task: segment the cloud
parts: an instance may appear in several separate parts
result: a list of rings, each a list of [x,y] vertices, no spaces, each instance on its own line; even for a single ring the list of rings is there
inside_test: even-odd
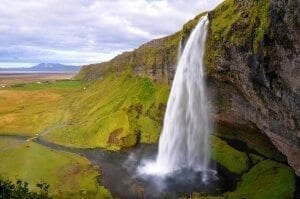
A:
[[[202,11],[211,10],[222,0],[113,0],[39,0],[2,0],[0,6],[0,62],[25,62],[29,63],[50,62],[75,63],[81,64],[99,62],[109,59],[122,51],[130,50],[152,39],[164,36],[179,30],[184,23]]]

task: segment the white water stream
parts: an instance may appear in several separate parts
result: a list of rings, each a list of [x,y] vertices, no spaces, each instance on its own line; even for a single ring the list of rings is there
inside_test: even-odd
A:
[[[208,111],[208,102],[207,100],[203,59],[205,50],[205,45],[209,21],[207,16],[202,17],[190,36],[179,59],[165,114],[163,129],[159,142],[159,146],[158,155],[156,161],[148,163],[141,168],[142,172],[149,174],[165,175],[181,169],[186,168],[204,172],[209,170],[210,160],[210,145],[209,136],[212,131]]]

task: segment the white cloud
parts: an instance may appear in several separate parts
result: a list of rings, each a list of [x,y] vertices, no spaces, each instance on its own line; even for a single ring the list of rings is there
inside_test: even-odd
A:
[[[48,62],[81,63],[100,62],[111,58],[118,53],[125,50],[130,50],[152,39],[167,35],[180,29],[185,22],[201,12],[207,10],[214,8],[221,0],[121,0],[37,0],[1,0],[0,9],[0,62],[25,62],[29,63]]]

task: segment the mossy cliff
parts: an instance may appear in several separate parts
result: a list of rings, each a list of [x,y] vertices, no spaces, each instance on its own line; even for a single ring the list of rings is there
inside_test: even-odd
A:
[[[299,14],[296,10],[296,1],[279,1],[275,0],[247,1],[227,0],[208,15],[211,21],[206,50],[206,63],[208,75],[208,81],[212,98],[217,107],[215,117],[218,124],[230,124],[235,126],[244,125],[255,128],[257,127],[268,136],[278,149],[287,156],[289,164],[294,167],[296,173],[300,175],[300,131],[299,124],[300,120],[299,109],[300,105],[299,86],[299,69]]]
[[[300,135],[299,123],[300,119],[299,110],[300,105],[299,88],[299,12],[295,9],[299,6],[295,0],[282,1],[278,0],[249,0],[245,1],[235,0],[226,0],[214,10],[208,13],[210,21],[209,32],[207,40],[205,61],[207,73],[208,90],[215,108],[214,116],[217,129],[222,129],[223,126],[229,126],[233,129],[255,129],[255,131],[262,131],[282,153],[286,155],[289,163],[295,170],[298,175],[300,174]],[[151,129],[149,135],[153,134],[156,140],[161,128],[163,112],[167,97],[160,101],[156,101],[156,89],[162,86],[166,88],[163,92],[165,96],[174,76],[179,42],[184,45],[191,31],[195,26],[202,14],[189,22],[178,32],[170,36],[161,39],[157,39],[145,44],[131,52],[126,52],[105,63],[84,66],[77,78],[94,88],[86,92],[100,92],[95,85],[101,85],[110,78],[111,83],[107,82],[107,85],[123,81],[125,70],[133,81],[145,80],[151,82],[155,91],[149,90],[149,94],[153,100],[145,105],[143,100],[134,102],[127,99],[126,105],[116,107],[115,114],[122,109],[126,114],[127,124],[120,129],[117,125],[109,131],[122,137],[120,132],[125,132],[133,126],[141,133],[129,133],[143,136],[143,128]],[[245,139],[255,146],[256,141],[251,142],[251,134],[248,133]],[[150,110],[151,116],[147,116],[143,122],[137,122],[136,118],[142,118],[147,115]],[[116,92],[113,86],[107,93]],[[156,128],[152,128],[152,121],[156,121]],[[123,123],[124,119],[119,120],[115,119],[116,123]],[[126,91],[125,97],[129,97],[130,93]],[[95,96],[94,100],[103,100]],[[142,112],[138,103],[142,104]],[[97,108],[88,107],[93,111]],[[133,111],[128,111],[131,106]],[[225,131],[224,137],[228,136]],[[138,86],[134,88],[139,90]]]

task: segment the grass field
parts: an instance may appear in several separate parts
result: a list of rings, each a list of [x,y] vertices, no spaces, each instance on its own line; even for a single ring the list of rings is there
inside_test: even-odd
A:
[[[63,120],[67,112],[67,107],[71,100],[68,96],[80,87],[80,82],[76,81],[58,81],[54,82],[40,83],[19,84],[9,87],[0,89],[0,134],[10,134],[31,136],[42,133],[56,124]]]
[[[25,74],[27,73],[11,74],[13,73],[8,74],[0,73],[0,87],[4,86],[5,87],[17,84],[21,84],[28,83],[36,82],[51,81],[60,80],[71,79],[76,74],[72,73],[29,73]]]
[[[97,196],[103,198],[111,198],[109,192],[102,187],[98,185],[97,180],[99,174],[95,168],[90,163],[87,159],[77,155],[65,152],[53,150],[35,143],[33,142],[19,142],[11,138],[1,137],[0,142],[0,176],[6,178],[15,180],[20,179],[29,182],[30,188],[34,190],[37,183],[45,182],[50,185],[50,194],[53,195],[74,198],[85,197],[89,195]],[[13,147],[10,147],[13,143],[17,144]]]

